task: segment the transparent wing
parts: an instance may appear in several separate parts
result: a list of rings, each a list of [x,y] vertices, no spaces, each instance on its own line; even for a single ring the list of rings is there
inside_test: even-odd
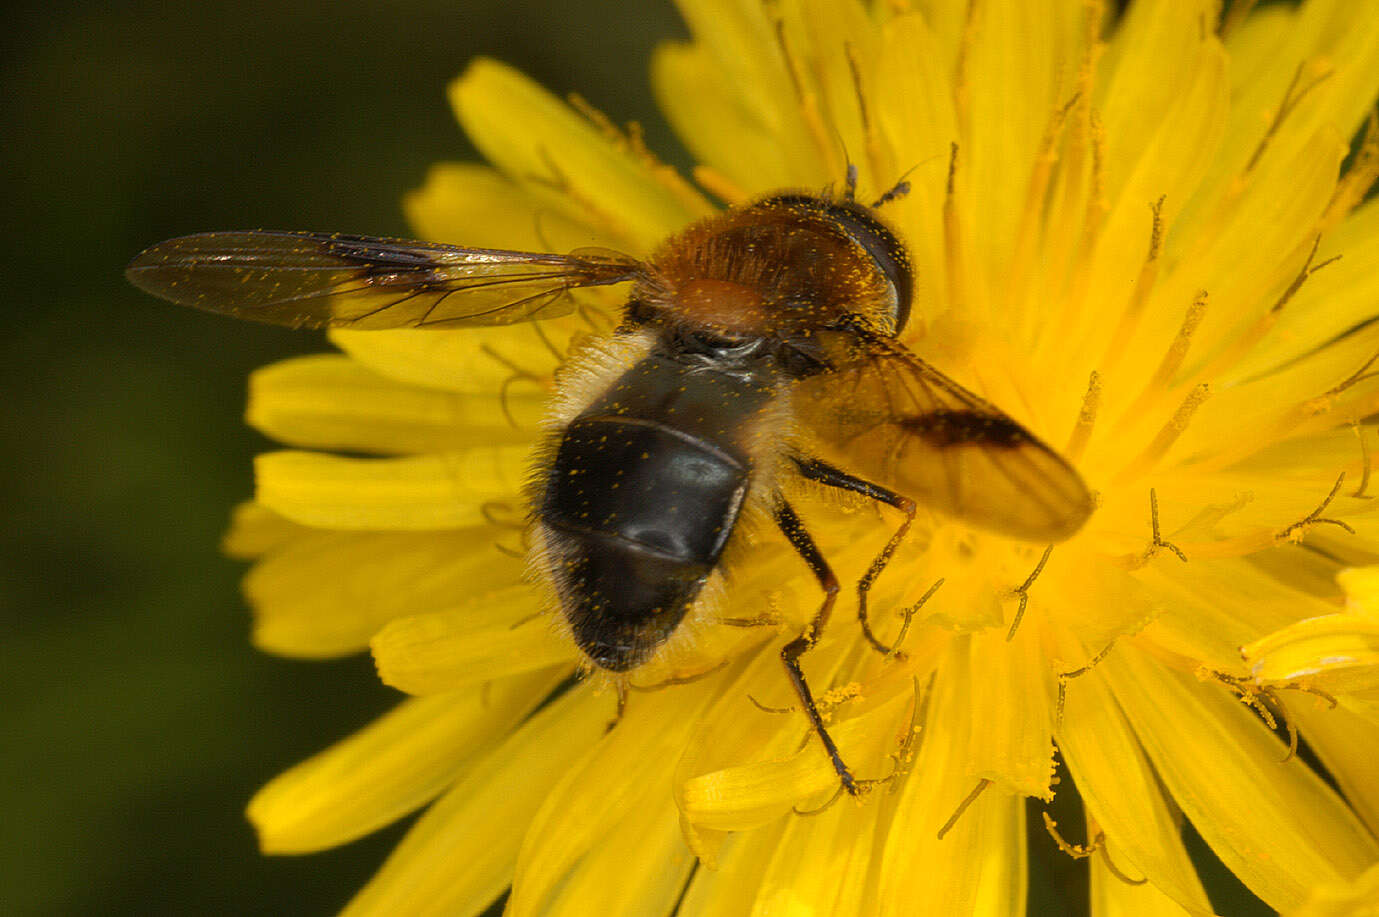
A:
[[[824,355],[834,370],[806,379],[796,388],[797,412],[815,448],[836,465],[955,517],[1010,536],[1037,542],[1057,542],[1074,534],[1091,514],[1094,501],[1078,473],[1061,457],[1001,410],[944,376],[890,338],[864,331],[821,334]]]
[[[620,283],[634,278],[641,264],[627,255],[593,250],[562,255],[464,248],[443,244],[325,233],[254,231],[198,234],[160,242],[135,257],[125,274],[136,287],[172,302],[240,318],[295,327],[345,327],[363,329],[416,327],[437,328],[507,324],[564,314],[574,307],[563,293],[574,288]]]

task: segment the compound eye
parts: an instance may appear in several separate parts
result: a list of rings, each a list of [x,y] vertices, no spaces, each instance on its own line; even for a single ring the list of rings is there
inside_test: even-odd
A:
[[[898,335],[905,327],[910,316],[913,296],[913,275],[908,252],[892,230],[873,214],[872,209],[853,201],[827,200],[806,194],[790,193],[764,199],[758,206],[779,206],[822,214],[866,251],[891,288],[889,318],[891,335]]]
[[[839,221],[871,257],[892,288],[891,307],[891,334],[898,335],[904,330],[910,316],[913,296],[913,276],[908,253],[892,231],[866,211],[840,208]]]

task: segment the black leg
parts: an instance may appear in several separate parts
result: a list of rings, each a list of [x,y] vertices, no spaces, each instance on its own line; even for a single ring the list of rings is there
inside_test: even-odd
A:
[[[890,645],[884,644],[876,637],[870,626],[867,613],[867,595],[872,586],[891,559],[911,527],[915,517],[916,505],[914,501],[879,485],[858,478],[819,460],[798,457],[793,460],[801,473],[807,478],[827,486],[855,493],[898,509],[905,514],[905,519],[875,559],[857,585],[859,622],[864,635],[873,648],[884,655],[896,653],[908,630],[911,612],[907,614],[897,639]]]
[[[850,794],[857,795],[862,789],[843,761],[836,745],[827,730],[799,663],[800,657],[815,645],[832,612],[840,587],[837,579],[798,516],[784,499],[777,497],[775,517],[778,526],[815,576],[825,594],[822,605],[803,633],[782,648],[781,659],[810,723],[828,754],[843,786]]]

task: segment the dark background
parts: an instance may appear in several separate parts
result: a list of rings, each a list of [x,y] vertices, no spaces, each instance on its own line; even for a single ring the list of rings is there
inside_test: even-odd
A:
[[[245,324],[166,306],[124,285],[122,264],[151,241],[198,230],[269,227],[406,235],[399,202],[436,160],[477,158],[452,119],[443,90],[473,56],[487,53],[515,64],[561,95],[577,90],[617,121],[640,120],[652,146],[672,162],[685,163],[651,101],[644,74],[655,42],[684,32],[669,3],[638,0],[399,0],[386,4],[317,0],[107,4],[79,1],[1,8],[0,76],[0,501],[0,914],[328,913],[343,905],[396,841],[398,827],[343,849],[305,857],[262,858],[242,812],[251,793],[272,775],[363,723],[396,699],[377,683],[367,658],[328,664],[290,662],[257,654],[247,643],[248,620],[236,587],[241,567],[219,556],[217,546],[230,507],[251,493],[250,458],[270,445],[240,423],[245,378],[250,369],[291,354],[322,349],[320,336]],[[1085,872],[1041,841],[1032,863],[1032,913],[1063,913],[1085,908]]]

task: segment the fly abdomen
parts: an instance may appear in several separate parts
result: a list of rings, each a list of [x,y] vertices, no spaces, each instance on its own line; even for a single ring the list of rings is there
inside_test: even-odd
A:
[[[673,633],[718,562],[739,515],[749,487],[751,464],[740,443],[748,423],[771,394],[759,382],[749,383],[732,374],[688,366],[662,352],[642,359],[565,429],[552,464],[537,514],[543,526],[550,567],[562,608],[578,645],[602,669],[625,672],[641,663]]]

